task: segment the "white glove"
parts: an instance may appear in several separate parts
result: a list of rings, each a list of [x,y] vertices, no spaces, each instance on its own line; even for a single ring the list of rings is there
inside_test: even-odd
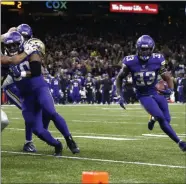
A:
[[[53,89],[49,90],[52,92],[50,93],[53,93]]]
[[[26,43],[24,46],[24,52],[28,55],[32,54],[34,51],[37,51],[37,46],[34,46]]]

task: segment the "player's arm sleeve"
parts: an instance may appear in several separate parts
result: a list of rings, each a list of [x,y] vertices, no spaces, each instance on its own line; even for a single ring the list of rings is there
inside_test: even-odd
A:
[[[29,64],[30,62],[30,66],[31,76],[34,77],[40,76],[42,72],[41,71],[41,59],[39,54],[37,53],[33,53],[30,57]]]
[[[126,61],[126,58],[124,58],[122,67],[116,79],[117,94],[118,95],[122,96],[122,82],[124,78],[126,78],[130,71],[128,65]]]
[[[159,74],[162,75],[167,72],[166,65],[167,64],[165,58],[162,56],[160,59],[160,65]]]

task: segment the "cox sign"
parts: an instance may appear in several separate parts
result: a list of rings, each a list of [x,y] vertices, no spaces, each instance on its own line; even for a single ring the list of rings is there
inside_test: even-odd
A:
[[[67,5],[66,7],[67,2],[65,1],[47,1],[46,3],[46,7],[49,9],[67,9]]]

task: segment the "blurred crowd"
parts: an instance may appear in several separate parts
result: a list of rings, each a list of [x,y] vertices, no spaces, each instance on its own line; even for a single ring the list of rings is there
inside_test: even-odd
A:
[[[147,17],[142,17],[136,20],[136,17],[131,16],[124,19],[102,20],[94,18],[86,20],[87,19],[77,20],[68,20],[69,22],[55,18],[55,22],[47,19],[38,18],[33,26],[44,24],[42,29],[35,28],[34,34],[41,38],[46,45],[46,65],[51,75],[64,70],[71,73],[77,70],[81,70],[82,74],[85,75],[90,72],[95,76],[106,73],[112,78],[116,70],[118,71],[121,65],[123,57],[127,55],[131,55],[136,53],[135,45],[137,40],[141,35],[146,34],[150,35],[155,40],[156,46],[154,52],[163,53],[168,63],[168,70],[171,71],[173,76],[177,77],[180,72],[184,73],[186,65],[186,36],[184,32],[186,28],[183,20],[179,18],[170,22],[166,20],[160,21],[162,17],[153,17],[149,16],[147,21]],[[52,22],[51,25],[46,23],[46,21]]]
[[[110,77],[116,72],[114,71],[119,69],[121,65],[123,57],[127,55],[132,55],[136,53],[135,44],[137,37],[136,35],[133,39],[129,38],[122,38],[118,41],[111,42],[106,39],[100,37],[96,38],[90,38],[82,33],[74,33],[70,34],[51,35],[47,34],[44,41],[46,44],[47,51],[46,60],[46,65],[51,74],[54,75],[55,72],[64,71],[73,72],[76,70],[81,70],[82,74],[85,75],[90,72],[94,75],[100,75],[106,73],[108,73]],[[161,45],[157,41],[157,46],[155,52],[159,53],[163,53],[168,63],[168,70],[172,72],[173,76],[177,76],[180,72],[184,73],[186,65],[186,44],[182,44],[177,40],[171,40]]]

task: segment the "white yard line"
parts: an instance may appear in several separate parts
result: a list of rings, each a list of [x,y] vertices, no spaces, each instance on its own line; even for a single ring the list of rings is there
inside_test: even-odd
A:
[[[168,138],[168,136],[167,135],[159,134],[142,134],[143,136],[152,137],[159,137]],[[185,138],[186,136],[186,135],[182,134],[178,134],[179,137],[181,137]]]
[[[91,135],[106,136],[113,136],[118,137],[116,136],[121,137],[125,137],[129,135],[125,135],[111,134],[104,134],[90,133],[76,132],[71,132],[72,134],[87,135]],[[5,128],[8,130],[23,131],[25,131],[25,129],[17,128]],[[50,130],[51,133],[61,133],[58,131],[54,131]],[[144,137],[142,136],[131,136],[134,137]]]
[[[108,124],[124,124],[139,125],[147,125],[147,123],[143,122],[130,122],[122,121],[122,119],[120,123],[120,121],[110,122],[112,121],[94,120],[68,120],[68,122],[72,122],[87,123],[93,123]],[[8,118],[10,119],[15,120],[24,119],[22,118],[18,118],[14,117],[16,118]],[[171,125],[176,126],[178,126],[178,124],[171,123]]]
[[[84,138],[82,137],[87,135],[91,136],[89,135],[96,136],[104,136],[103,138],[104,140],[104,137],[109,136],[110,136],[110,140],[111,139],[114,137],[116,138],[114,139],[118,139],[115,137],[129,137],[124,139],[130,139],[134,140],[134,138],[144,138],[144,136],[134,136],[126,135],[110,134],[104,134],[90,133],[76,132],[72,132],[70,133],[75,134],[72,136],[75,137],[80,137]],[[25,129],[17,128],[6,128],[7,130],[20,131],[25,131]],[[54,133],[61,133],[58,131],[52,131],[52,130],[49,132]],[[81,136],[74,136],[75,135],[76,134]],[[58,139],[62,139],[61,137]]]
[[[147,126],[147,123],[141,122],[135,123],[122,121],[120,122],[116,121],[118,122],[112,122],[100,120],[99,121],[97,120],[98,121],[95,120],[91,121],[93,120],[88,121],[90,120],[68,120],[74,122],[78,122],[85,123],[83,122],[88,123],[93,123],[91,122],[95,123],[99,123],[103,124],[101,123],[108,124],[134,124],[138,125],[138,124],[142,125],[146,124]]]
[[[143,114],[145,115],[140,115],[136,113],[134,115],[134,112],[131,116],[131,114],[94,114],[90,113],[92,114],[77,114],[80,116],[86,116],[84,117],[88,116],[92,117],[90,116],[95,117],[93,116],[100,117],[126,117],[139,118],[143,117],[147,118],[150,116],[148,115],[147,115]],[[172,119],[185,119],[184,115],[183,117],[177,116],[176,116],[171,116]]]
[[[160,133],[161,134],[142,134],[142,136],[134,136],[119,134],[104,134],[94,133],[90,132],[92,133],[87,133],[86,131],[86,133],[78,131],[74,132],[70,132],[73,134],[82,135],[87,135],[100,136],[104,136],[119,137],[125,137],[140,138],[144,138],[144,136],[146,137],[153,138],[155,137],[158,138],[164,137],[167,138],[169,137],[165,135]],[[25,131],[25,129],[17,128],[6,128],[7,130],[20,131]],[[182,134],[183,133],[179,134],[176,134],[181,137],[181,136],[184,137],[186,136],[186,134]],[[61,133],[58,131],[54,131],[50,130],[51,133]]]
[[[139,165],[151,166],[158,167],[162,167],[173,168],[186,169],[186,166],[171,165],[159,164],[150,163],[140,162],[123,161],[115,160],[99,159],[94,158],[80,157],[60,156],[63,158],[67,159],[80,160],[93,161],[97,162],[114,163],[124,164]],[[22,155],[40,156],[53,157],[52,155],[41,154],[35,153],[26,153],[22,152],[6,151],[1,151],[2,153],[6,153]],[[4,157],[2,156],[1,156],[2,158]],[[58,159],[60,158],[58,157],[57,157]]]
[[[96,136],[73,136],[74,138],[78,138],[91,139],[106,140],[122,141],[126,141],[124,140],[129,141],[137,140],[141,140],[143,139],[129,138],[125,138],[111,137]],[[60,137],[57,137],[59,138],[55,138],[58,139],[64,139]]]
[[[88,122],[92,123],[93,122],[98,123],[96,122],[101,122],[101,119],[100,121],[94,120],[70,120],[68,121],[77,122]]]
[[[74,122],[78,122],[85,123],[83,122],[88,123],[93,123],[91,122],[95,123],[99,123],[103,124],[101,123],[108,124],[127,124],[142,125],[147,125],[147,123],[143,122],[128,122],[124,121],[118,122],[119,121],[115,122],[112,122],[100,120],[99,121],[97,120],[98,121],[95,120],[91,121],[93,120],[88,121],[90,120],[68,120]],[[171,125],[176,126],[178,126],[178,124],[171,123]]]

